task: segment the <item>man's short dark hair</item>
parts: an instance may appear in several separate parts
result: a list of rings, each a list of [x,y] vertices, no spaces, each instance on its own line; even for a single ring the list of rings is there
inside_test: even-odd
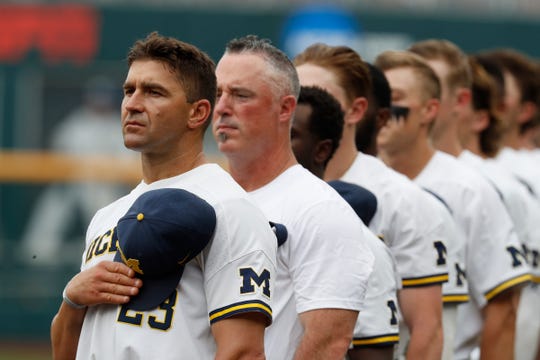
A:
[[[324,90],[315,86],[302,86],[298,101],[299,105],[304,104],[309,105],[312,111],[309,120],[309,131],[320,139],[330,139],[332,142],[332,149],[331,154],[327,161],[328,162],[339,145],[342,135],[344,124],[344,114],[340,104],[334,97]]]
[[[376,151],[376,138],[379,130],[377,121],[379,110],[385,108],[390,109],[391,103],[391,89],[386,77],[383,72],[371,63],[365,62],[369,70],[372,85],[368,97],[368,110],[365,112],[364,117],[357,125],[355,139],[356,145],[358,150],[364,153],[375,155]]]
[[[377,109],[380,108],[390,108],[391,104],[391,89],[387,79],[383,72],[375,66],[370,63],[366,62],[369,69],[371,79],[372,87],[372,99],[375,103]]]
[[[162,36],[156,32],[152,32],[144,39],[136,41],[128,53],[127,58],[128,65],[131,66],[135,61],[142,60],[151,60],[160,61],[166,64],[177,77],[185,91],[188,103],[192,103],[198,100],[205,99],[210,102],[212,111],[215,104],[217,91],[217,82],[215,74],[215,64],[211,58],[204,52],[193,45],[186,43],[174,38]]]

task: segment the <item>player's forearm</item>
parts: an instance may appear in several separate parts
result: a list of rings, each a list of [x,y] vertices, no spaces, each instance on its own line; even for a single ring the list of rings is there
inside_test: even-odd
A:
[[[442,292],[440,284],[431,286],[407,288],[401,289],[398,295],[401,309],[405,323],[411,333],[406,355],[406,359],[435,359],[439,360],[442,356],[443,342],[442,307]]]
[[[484,329],[480,346],[481,360],[498,360],[496,359],[505,360],[509,360],[514,359],[514,329],[507,329],[503,331],[493,331],[493,329]]]
[[[76,355],[79,338],[86,310],[87,309],[75,309],[70,307],[63,302],[58,312],[52,320],[51,329],[51,340],[53,356],[53,360],[68,360],[75,359]]]
[[[366,348],[352,349],[348,350],[348,356],[349,360],[367,360],[365,359],[374,360],[392,360],[394,357],[394,346],[389,346],[385,347],[377,348],[379,347]]]
[[[226,319],[217,322],[212,325],[212,333],[216,342],[217,349],[215,357],[215,360],[265,360],[264,343],[264,339],[265,325],[267,320],[263,315],[256,313],[245,313]]]
[[[304,312],[299,315],[304,331],[302,338],[296,350],[294,360],[342,360],[345,356],[351,342],[358,312],[353,310],[335,309],[318,309]]]
[[[319,334],[312,336],[305,333],[296,351],[294,360],[306,360],[310,359],[317,360],[340,360],[344,359],[353,337],[338,337],[330,335],[326,337],[322,336]]]
[[[515,332],[516,314],[516,308],[519,301],[519,289],[510,289],[498,295],[487,304],[483,311],[484,317],[484,322],[482,330],[480,346],[481,356],[481,360],[494,359],[514,359],[514,353]]]
[[[430,360],[429,359],[437,360],[441,359],[443,346],[443,332],[441,323],[434,322],[425,326],[419,326],[411,332],[410,339],[406,356],[407,360],[422,359]]]

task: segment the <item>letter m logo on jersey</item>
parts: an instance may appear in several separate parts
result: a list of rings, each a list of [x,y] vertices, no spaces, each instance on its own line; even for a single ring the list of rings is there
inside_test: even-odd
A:
[[[527,263],[527,254],[525,250],[521,251],[521,250],[517,248],[512,246],[508,246],[506,249],[510,254],[512,258],[512,266],[515,267],[521,266],[523,263]]]
[[[240,293],[243,294],[251,293],[255,292],[255,286],[262,288],[262,291],[265,296],[270,297],[270,273],[266,268],[259,275],[255,270],[251,268],[240,268],[239,273],[242,279],[242,285],[240,288]]]

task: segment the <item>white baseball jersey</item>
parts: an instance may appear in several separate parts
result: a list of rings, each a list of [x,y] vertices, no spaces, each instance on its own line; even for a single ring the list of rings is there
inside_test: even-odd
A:
[[[538,161],[529,151],[523,150],[516,150],[509,147],[505,147],[497,155],[496,159],[501,165],[509,170],[533,193],[536,199],[540,201],[540,168],[538,165]]]
[[[443,310],[442,314],[443,330],[443,347],[442,360],[449,360],[453,359],[454,348],[457,318],[457,308],[459,304],[469,301],[468,287],[468,283],[466,275],[466,263],[465,254],[466,248],[464,232],[458,227],[452,215],[451,209],[440,197],[428,190],[425,190],[432,195],[436,203],[434,209],[438,207],[440,216],[443,220],[440,227],[441,237],[446,239],[447,248],[442,250],[447,252],[447,256],[449,267],[449,281],[443,284]]]
[[[440,238],[438,228],[442,220],[431,209],[427,199],[429,196],[413,184],[405,177],[391,169],[375,157],[359,153],[354,162],[340,180],[362,186],[374,193],[378,203],[377,210],[369,226],[374,233],[383,239],[390,248],[396,260],[398,272],[401,277],[403,287],[425,286],[431,284],[439,284],[448,281],[448,269],[444,255],[439,249],[446,246],[444,240]]]
[[[265,341],[265,349],[268,360],[283,360],[292,359],[303,334],[303,328],[299,319],[299,314],[312,310],[329,308],[361,311],[369,278],[373,268],[374,256],[363,239],[371,235],[351,208],[339,194],[326,183],[299,165],[294,165],[286,170],[271,182],[263,187],[249,193],[251,197],[261,208],[269,220],[283,224],[288,228],[288,240],[278,248],[277,273],[275,284],[277,296],[273,300],[274,323],[266,330]]]
[[[428,164],[416,178],[415,182],[440,196],[449,206],[456,222],[466,235],[466,265],[470,296],[473,301],[460,305],[458,311],[456,342],[456,358],[465,358],[469,355],[471,348],[481,328],[481,322],[474,321],[474,317],[470,313],[478,312],[490,299],[511,286],[526,282],[530,279],[529,269],[525,261],[515,264],[512,254],[505,248],[509,246],[519,247],[519,242],[508,214],[494,188],[479,174],[450,155],[437,151]],[[475,311],[468,311],[468,317],[460,316],[460,312],[467,307],[473,307]],[[475,318],[481,320],[481,315]]]
[[[498,192],[515,226],[515,230],[521,243],[521,247],[513,250],[516,261],[520,261],[519,257],[526,257],[532,273],[535,282],[540,282],[540,268],[538,262],[538,255],[540,251],[540,226],[538,226],[540,221],[540,203],[535,200],[524,184],[520,181],[498,162],[491,159],[483,159],[468,151],[463,151],[459,158],[472,166],[488,179]]]
[[[511,252],[517,262],[521,261],[526,258],[533,274],[533,282],[539,283],[540,277],[538,262],[538,255],[540,251],[540,204],[519,180],[497,162],[490,159],[483,159],[467,150],[460,154],[459,159],[465,161],[483,174],[495,187],[500,194],[508,212],[514,223],[517,234],[522,246],[518,248],[506,248]],[[517,315],[515,343],[516,359],[533,359],[540,337],[540,307],[536,305],[540,302],[538,286],[530,282],[522,291]]]
[[[539,351],[540,343],[539,345],[540,323],[540,295],[540,285],[537,283],[531,283],[522,289],[517,314],[514,353],[515,359],[524,360],[535,360],[535,354]]]
[[[352,348],[392,346],[398,343],[400,339],[399,332],[399,312],[397,298],[397,291],[401,286],[401,280],[398,273],[394,258],[389,249],[383,242],[372,233],[368,231],[369,236],[365,236],[366,242],[373,253],[375,257],[375,261],[373,271],[369,279],[365,299],[356,323],[353,336]]]
[[[369,230],[370,236],[366,237],[367,244],[375,256],[374,268],[369,280],[364,305],[359,314],[355,327],[352,342],[349,348],[378,347],[392,347],[399,342],[399,313],[397,303],[397,291],[401,286],[401,279],[398,274],[394,258],[386,244]],[[362,212],[364,207],[370,208],[372,217],[377,208],[375,195],[366,189],[350,183],[340,182],[337,189],[335,181],[332,186],[351,206],[364,224],[369,223]],[[371,196],[366,196],[367,192]],[[374,201],[370,201],[372,196]]]
[[[528,151],[528,152],[533,160],[530,160],[535,162],[537,163],[540,163],[540,148],[535,148],[533,149]]]
[[[429,209],[435,213],[442,219],[434,230],[435,238],[444,239],[447,246],[441,248],[442,244],[438,244],[438,251],[445,255],[448,263],[448,281],[442,285],[443,302],[446,306],[452,304],[456,305],[469,301],[468,287],[468,283],[466,275],[466,261],[465,254],[466,248],[465,239],[465,235],[456,223],[452,215],[452,211],[443,199],[427,189],[423,189],[430,195],[427,201],[431,203]]]
[[[216,345],[211,333],[211,324],[241,312],[260,312],[267,316],[270,324],[272,313],[272,298],[274,294],[275,265],[277,242],[264,215],[248,198],[245,192],[225,171],[215,164],[205,164],[179,176],[146,184],[142,182],[129,194],[97,212],[89,226],[86,238],[86,249],[83,255],[81,269],[84,270],[103,260],[113,260],[116,249],[116,224],[138,197],[146,191],[162,188],[180,188],[191,192],[207,201],[215,209],[217,221],[214,236],[203,252],[187,264],[175,292],[156,309],[148,311],[132,311],[129,306],[101,305],[89,307],[84,320],[77,353],[77,359],[179,359],[215,359]]]

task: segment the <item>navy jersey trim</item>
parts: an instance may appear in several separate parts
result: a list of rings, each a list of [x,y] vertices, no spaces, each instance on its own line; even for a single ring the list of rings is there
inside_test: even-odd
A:
[[[387,334],[368,337],[363,337],[359,338],[355,337],[352,342],[353,348],[376,347],[382,347],[393,346],[399,342],[399,333],[390,333],[392,334]]]
[[[438,274],[420,277],[408,278],[402,278],[402,287],[411,287],[428,286],[448,282],[449,278],[448,273],[442,273]]]
[[[508,289],[517,285],[529,282],[532,280],[532,275],[528,273],[510,279],[506,281],[501,283],[490,290],[484,293],[484,298],[488,301],[495,297],[497,295]]]
[[[443,303],[448,304],[458,304],[467,302],[471,299],[470,298],[468,294],[450,294],[446,295],[443,295]]]
[[[267,316],[268,320],[268,325],[270,325],[272,321],[272,310],[270,306],[266,303],[262,301],[257,300],[248,301],[235,303],[215,310],[209,313],[210,325],[217,321],[231,317],[238,314],[252,312],[258,312],[263,314]]]

